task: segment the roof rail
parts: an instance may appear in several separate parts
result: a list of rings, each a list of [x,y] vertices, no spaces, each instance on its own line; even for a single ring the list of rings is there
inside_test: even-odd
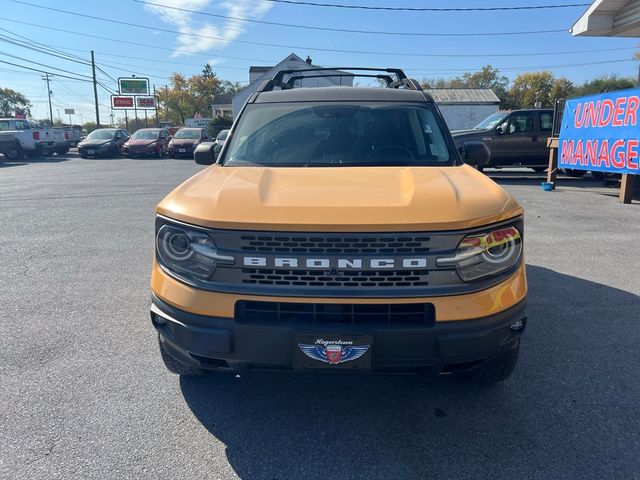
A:
[[[397,68],[348,67],[320,67],[322,68],[299,69],[291,69],[281,70],[276,73],[273,78],[262,83],[257,92],[258,93],[275,90],[273,88],[289,89],[293,88],[293,83],[288,82],[284,82],[284,76],[294,74],[297,80],[301,78],[306,78],[305,72],[325,72],[330,71],[334,72],[339,71],[340,73],[329,75],[317,75],[316,78],[320,77],[343,76],[368,76],[384,80],[388,88],[397,88],[404,87],[414,90],[422,90],[421,86],[416,80],[408,78],[402,70]],[[378,75],[350,74],[346,72],[340,72],[343,70],[352,70],[361,71],[384,72],[390,74],[395,75],[396,81],[386,81],[392,78],[388,75]]]

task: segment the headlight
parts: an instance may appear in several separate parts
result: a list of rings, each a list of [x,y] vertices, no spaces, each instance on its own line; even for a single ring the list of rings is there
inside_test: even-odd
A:
[[[168,144],[168,147],[173,147],[174,143],[173,145],[173,140],[170,140]]]
[[[457,247],[456,254],[452,257],[438,258],[436,262],[438,267],[454,266],[463,281],[467,282],[498,274],[511,268],[519,261],[522,250],[522,239],[520,233],[516,227],[511,226],[500,228],[486,233],[470,235],[464,238]]]
[[[158,140],[151,142],[146,145],[148,147],[152,147],[156,145],[157,141]]]
[[[159,228],[156,238],[156,250],[159,263],[172,273],[190,279],[205,280],[212,275],[218,262],[232,263],[234,258],[218,255],[214,242],[206,233],[180,225],[165,224]]]

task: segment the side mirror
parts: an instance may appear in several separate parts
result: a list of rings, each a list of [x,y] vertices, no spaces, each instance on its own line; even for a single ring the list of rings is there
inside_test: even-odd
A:
[[[194,151],[194,159],[197,164],[204,165],[210,165],[215,163],[216,157],[213,151],[212,144],[208,142],[203,142],[198,145]]]
[[[488,147],[483,142],[465,142],[462,146],[462,155],[464,162],[472,166],[485,166],[489,164],[491,159],[491,153]]]
[[[498,126],[495,130],[495,134],[498,135],[503,135],[504,133],[502,126]]]

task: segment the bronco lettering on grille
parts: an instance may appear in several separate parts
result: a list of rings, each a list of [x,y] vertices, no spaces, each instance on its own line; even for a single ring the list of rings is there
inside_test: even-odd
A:
[[[422,257],[414,258],[310,258],[284,257],[260,257],[252,256],[243,258],[243,265],[253,267],[285,268],[292,269],[298,268],[311,269],[337,270],[384,269],[404,268],[408,269],[427,268],[427,258]]]

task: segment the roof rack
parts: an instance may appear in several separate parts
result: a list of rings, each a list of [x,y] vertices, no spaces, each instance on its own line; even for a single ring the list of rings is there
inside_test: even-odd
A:
[[[402,69],[392,68],[352,67],[323,67],[321,68],[299,69],[288,69],[278,71],[271,80],[267,80],[261,85],[257,91],[258,93],[270,91],[277,87],[284,89],[292,89],[295,81],[305,78],[335,77],[352,76],[378,78],[385,81],[387,88],[396,88],[405,87],[409,89],[421,91],[422,89],[419,83],[414,79],[408,78]],[[383,72],[394,75],[397,80],[393,80],[390,75],[377,75],[339,72],[343,70],[370,71]],[[341,73],[313,75],[303,75],[307,72],[337,72]],[[284,82],[284,76],[295,74],[288,82]]]

